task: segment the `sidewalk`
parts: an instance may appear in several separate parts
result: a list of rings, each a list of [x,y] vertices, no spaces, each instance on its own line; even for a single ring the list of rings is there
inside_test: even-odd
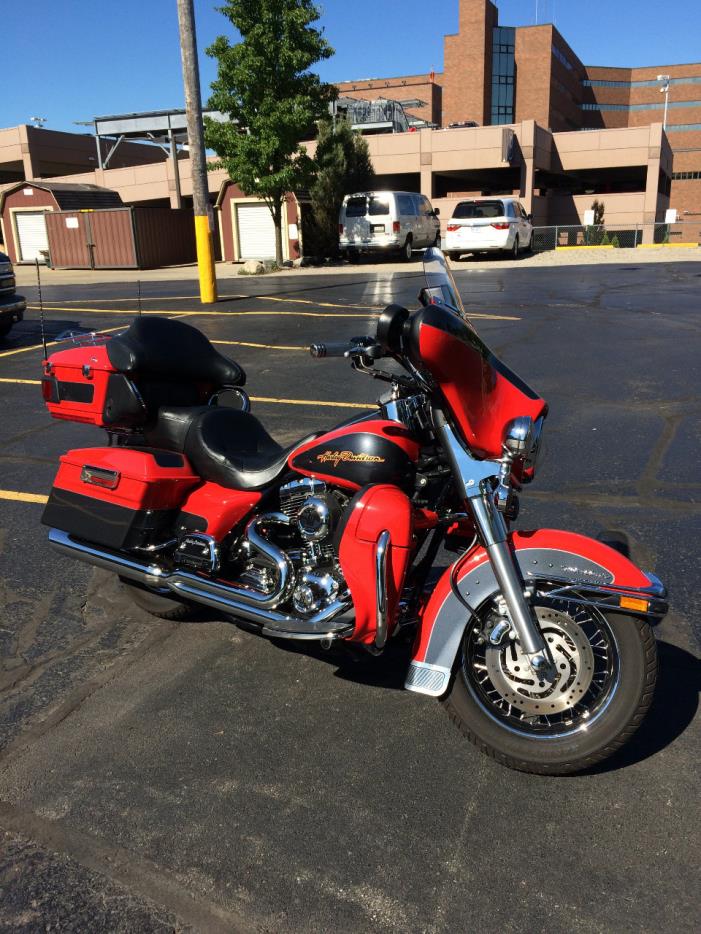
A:
[[[660,246],[656,248],[549,251],[523,256],[516,261],[499,257],[467,257],[457,262],[450,262],[455,273],[476,269],[500,270],[516,267],[520,268],[588,265],[599,264],[639,265],[653,263],[701,262],[701,248],[684,248]],[[145,270],[57,270],[41,267],[42,285],[65,285],[122,282],[192,281],[193,285],[198,281],[196,264]],[[248,282],[255,278],[271,278],[283,276],[302,278],[330,275],[385,275],[413,271],[420,268],[421,254],[416,252],[412,263],[363,260],[357,265],[342,263],[322,267],[288,268],[259,277],[239,277],[240,264],[218,263],[216,269],[217,280],[232,279]],[[36,285],[36,272],[34,267],[17,265],[15,269],[18,288]]]

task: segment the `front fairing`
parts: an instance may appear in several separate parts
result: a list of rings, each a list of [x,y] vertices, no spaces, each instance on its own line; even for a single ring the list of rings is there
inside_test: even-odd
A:
[[[448,265],[440,251],[433,249],[428,251],[425,263],[426,287],[422,297],[427,304],[413,315],[408,324],[407,347],[413,364],[422,371],[428,371],[441,392],[472,451],[480,457],[496,458],[501,457],[505,428],[511,420],[520,416],[529,416],[535,421],[547,413],[547,403],[518,376],[496,357],[478,335],[468,318]]]

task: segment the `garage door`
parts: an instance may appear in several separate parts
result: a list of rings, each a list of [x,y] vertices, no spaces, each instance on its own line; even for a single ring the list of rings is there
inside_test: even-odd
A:
[[[266,205],[254,204],[241,204],[236,206],[240,253],[240,260],[257,259],[262,260],[275,258],[275,231],[271,213]]]
[[[45,212],[20,212],[15,215],[18,237],[19,261],[33,261],[37,258],[41,259],[40,251],[48,250],[48,239],[45,218]]]

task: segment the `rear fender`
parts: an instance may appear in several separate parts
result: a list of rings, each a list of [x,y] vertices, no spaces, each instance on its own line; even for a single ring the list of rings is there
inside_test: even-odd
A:
[[[509,539],[526,587],[532,580],[555,584],[558,595],[575,589],[579,600],[607,610],[659,619],[666,613],[665,589],[655,576],[642,571],[625,556],[602,542],[570,532],[542,529],[543,530],[512,532]],[[468,610],[452,591],[450,582],[455,564],[445,571],[423,609],[405,684],[405,689],[434,696],[441,696],[447,690],[464,631],[471,618]],[[499,589],[485,549],[476,545],[470,552],[458,559],[457,587],[464,600],[475,610],[497,594]]]

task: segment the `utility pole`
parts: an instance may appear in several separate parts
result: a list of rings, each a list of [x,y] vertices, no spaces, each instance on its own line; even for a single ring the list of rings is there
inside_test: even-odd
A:
[[[212,231],[210,224],[209,194],[208,190],[197,47],[193,0],[177,0],[189,149],[191,165],[194,215],[201,303],[217,302],[217,294]]]

